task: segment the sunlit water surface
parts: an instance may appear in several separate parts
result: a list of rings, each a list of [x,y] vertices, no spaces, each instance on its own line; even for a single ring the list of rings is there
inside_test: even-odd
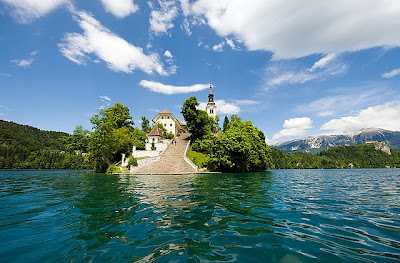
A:
[[[277,170],[261,173],[209,175],[159,176],[95,175],[90,172],[71,171],[0,171],[0,262],[9,262],[163,262],[315,262],[400,262],[400,169],[370,170]]]

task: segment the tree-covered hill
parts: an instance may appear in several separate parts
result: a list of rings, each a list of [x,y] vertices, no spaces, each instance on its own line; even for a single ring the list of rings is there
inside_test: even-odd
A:
[[[45,131],[26,125],[22,125],[12,122],[0,120],[0,169],[77,169],[90,168],[90,166],[86,163],[82,154],[73,151],[65,152],[66,148],[65,139],[71,137],[69,134],[63,132]]]
[[[8,121],[0,120],[0,144],[3,146],[22,146],[27,148],[31,150],[43,149],[54,150],[65,150],[65,147],[61,139],[62,137],[69,136],[69,134],[63,132],[49,131],[44,131],[37,128],[26,125],[23,125]]]

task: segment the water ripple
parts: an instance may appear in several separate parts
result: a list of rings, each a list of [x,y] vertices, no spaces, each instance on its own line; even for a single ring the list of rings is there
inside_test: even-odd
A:
[[[260,261],[275,262],[400,262],[400,174],[398,170],[283,170],[261,173],[239,174],[169,176],[120,176],[94,175],[90,172],[68,171],[0,171],[0,239],[3,245],[0,249],[0,261],[9,262],[66,261],[157,262],[256,262]]]

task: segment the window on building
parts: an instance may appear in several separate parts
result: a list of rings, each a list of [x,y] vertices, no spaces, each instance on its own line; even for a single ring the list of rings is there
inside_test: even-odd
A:
[[[161,118],[162,119],[164,119],[163,115]]]
[[[171,127],[174,125],[171,123],[170,126]]]
[[[164,126],[165,128],[167,124],[164,124]]]
[[[171,119],[169,118],[171,117],[167,116],[168,119]]]
[[[210,114],[213,114],[213,109],[210,109]]]

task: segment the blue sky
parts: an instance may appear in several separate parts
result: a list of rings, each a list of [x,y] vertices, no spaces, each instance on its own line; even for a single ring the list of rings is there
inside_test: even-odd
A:
[[[400,131],[400,2],[396,0],[325,0],[294,1],[290,0],[232,0],[228,1],[204,0],[149,1],[129,0],[0,0],[0,118],[49,130],[72,132],[77,124],[91,129],[89,118],[101,108],[111,106],[117,101],[129,107],[136,125],[140,127],[140,117],[153,118],[157,112],[167,109],[180,118],[180,108],[186,98],[195,95],[203,108],[207,98],[209,82],[213,84],[220,120],[226,115],[237,114],[245,120],[249,120],[267,135],[267,143],[275,143],[306,136],[324,134],[347,134],[365,128],[374,127]]]

